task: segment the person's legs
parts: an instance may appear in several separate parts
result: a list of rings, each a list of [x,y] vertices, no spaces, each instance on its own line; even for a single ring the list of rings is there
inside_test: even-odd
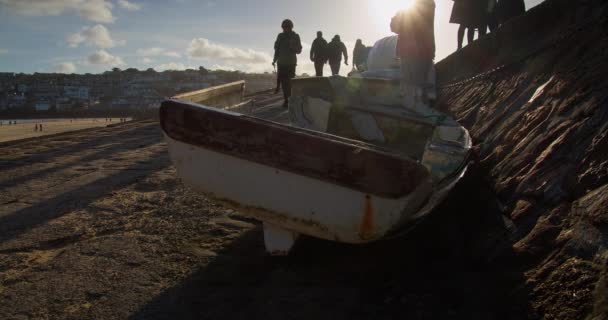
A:
[[[461,24],[459,27],[457,36],[458,50],[462,49],[463,45],[464,35],[466,28],[465,26]]]
[[[291,79],[287,78],[283,80],[282,87],[283,91],[284,99],[283,107],[288,107],[288,104],[289,98],[291,94]]]
[[[494,11],[490,13],[489,12],[487,18],[489,31],[492,32],[494,32],[498,27],[498,21],[497,16],[495,11]]]
[[[331,63],[330,66],[332,73],[333,76],[335,76],[339,74],[340,68],[340,64],[338,63]]]
[[[315,66],[316,74],[317,77],[323,77],[323,73],[324,63],[322,62],[315,62]]]
[[[487,33],[487,23],[485,23],[480,25],[478,31],[479,29],[479,38],[480,38],[486,35]]]
[[[415,88],[412,84],[412,78],[413,80],[411,61],[410,59],[401,56],[401,71],[402,75],[401,84],[401,88],[403,96],[403,103],[404,107],[409,109],[413,108],[415,102],[414,97],[415,99]]]
[[[288,107],[288,102],[291,95],[291,79],[295,78],[295,73],[296,65],[280,65],[278,74],[281,81],[282,88],[284,97],[284,102],[283,107]]]
[[[429,86],[428,79],[429,71],[432,65],[432,59],[402,59],[402,72],[403,76],[402,81],[402,85],[404,92],[404,103],[405,107],[421,114],[430,114],[435,112],[430,108],[428,98],[425,93],[426,87]]]
[[[468,45],[474,42],[475,34],[475,28],[471,26],[468,26],[467,29],[467,35]]]
[[[281,79],[278,74],[277,72],[276,86],[275,91],[274,93],[277,94],[278,94],[278,93],[281,88]]]

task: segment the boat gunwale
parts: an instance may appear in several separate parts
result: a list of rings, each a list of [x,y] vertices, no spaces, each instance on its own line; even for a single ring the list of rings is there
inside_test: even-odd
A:
[[[364,143],[329,134],[287,125],[203,105],[170,98],[162,103],[160,111],[162,129],[170,137],[178,141],[227,154],[250,161],[272,166],[279,169],[340,185],[351,189],[385,198],[396,199],[406,196],[413,192],[420,183],[430,175],[427,169],[417,161],[371,144]],[[259,159],[252,159],[250,155],[239,154],[239,150],[225,150],[223,146],[211,145],[207,138],[201,133],[205,130],[196,130],[198,140],[185,138],[175,131],[184,131],[188,125],[185,119],[181,119],[181,124],[170,126],[169,112],[175,112],[176,107],[180,108],[182,112],[188,110],[197,111],[220,117],[232,117],[229,121],[238,120],[242,126],[252,125],[262,127],[266,130],[276,130],[274,137],[276,141],[277,136],[288,135],[315,143],[326,145],[326,150],[341,149],[343,154],[339,161],[345,161],[336,168],[329,168],[327,172],[318,172],[313,168],[298,168],[278,162],[268,163]],[[365,160],[384,161],[384,165],[365,166]],[[362,177],[356,176],[344,168],[358,170]],[[359,159],[352,160],[352,154],[359,154]],[[333,148],[327,148],[329,144]]]

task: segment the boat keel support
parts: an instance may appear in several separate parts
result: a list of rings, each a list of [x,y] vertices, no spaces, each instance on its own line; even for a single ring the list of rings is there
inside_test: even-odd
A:
[[[273,256],[287,256],[295,243],[295,242],[299,237],[299,233],[284,229],[278,227],[269,223],[265,222],[263,223],[264,235],[264,239],[266,251]]]

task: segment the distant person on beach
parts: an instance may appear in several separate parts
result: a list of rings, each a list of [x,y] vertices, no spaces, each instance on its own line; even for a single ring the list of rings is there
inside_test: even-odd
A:
[[[328,45],[328,59],[331,70],[333,76],[339,75],[342,59],[344,56],[344,64],[348,66],[348,54],[347,49],[345,45],[341,40],[340,35],[335,35],[331,42]]]
[[[353,69],[356,69],[358,71],[365,71],[367,68],[367,59],[369,55],[371,48],[364,45],[361,39],[357,39],[353,53]]]
[[[291,80],[296,76],[297,57],[302,51],[302,45],[299,35],[293,31],[294,25],[292,21],[287,19],[282,22],[281,26],[284,31],[278,35],[274,46],[275,52],[274,54],[273,65],[278,65],[277,76],[283,90],[284,100],[283,107],[287,108],[289,98],[291,95]]]
[[[498,21],[501,25],[516,17],[525,13],[526,9],[524,0],[500,0],[497,5],[496,10]]]
[[[434,0],[416,0],[409,9],[398,12],[391,22],[391,31],[398,34],[397,51],[397,55],[400,59],[401,63],[402,81],[402,88],[404,96],[404,106],[421,113],[431,113],[427,90],[432,86],[429,82],[429,74],[433,65],[436,50],[435,43],[434,27],[435,11],[436,6]]]
[[[313,42],[310,52],[310,58],[313,63],[314,61],[315,71],[317,77],[323,77],[323,72],[324,66],[327,62],[327,52],[328,42],[324,39],[321,31],[317,31],[317,38]]]
[[[41,123],[39,126],[39,129],[42,133],[43,129],[43,125]]]

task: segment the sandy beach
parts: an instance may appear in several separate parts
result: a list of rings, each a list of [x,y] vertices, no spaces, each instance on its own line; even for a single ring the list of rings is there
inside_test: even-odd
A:
[[[67,119],[38,121],[34,120],[17,120],[17,125],[8,125],[9,120],[1,120],[2,124],[0,127],[0,142],[5,142],[44,136],[49,135],[96,127],[104,127],[108,125],[120,123],[120,118],[113,118],[111,122],[106,120],[105,118],[94,118],[92,119],[75,119],[71,120]],[[42,131],[35,131],[35,124],[42,124]]]
[[[492,301],[499,301],[501,274],[464,272],[455,267],[463,264],[462,255],[454,254],[453,237],[448,236],[462,218],[451,210],[408,238],[366,246],[352,246],[312,239],[302,239],[293,257],[277,260],[265,255],[261,224],[188,189],[181,182],[172,166],[157,122],[134,121],[121,126],[72,132],[0,147],[0,319],[256,319],[268,315],[267,319],[337,319],[391,319],[400,314],[409,319],[418,319],[415,313],[424,310],[435,319],[454,319],[454,314],[465,315],[474,314],[480,305],[493,307]],[[481,193],[465,187],[455,198],[469,203],[473,194],[480,203]],[[442,234],[441,238],[429,242],[429,234]],[[463,307],[457,301],[472,301]],[[467,206],[468,213],[476,209]]]

